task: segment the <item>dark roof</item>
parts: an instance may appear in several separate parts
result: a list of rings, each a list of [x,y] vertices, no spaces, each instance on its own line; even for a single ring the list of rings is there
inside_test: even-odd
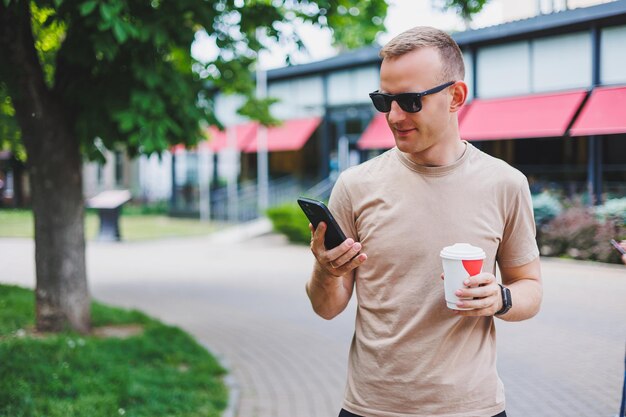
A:
[[[380,62],[378,55],[378,51],[380,50],[380,46],[368,46],[357,50],[349,51],[327,59],[306,64],[285,67],[269,70],[267,74],[268,80],[275,79],[288,78],[307,75],[316,74],[321,72],[334,71],[346,68],[353,68],[358,66],[374,64]]]
[[[626,23],[626,0],[620,0],[612,2],[583,8],[573,9],[529,18],[479,29],[451,34],[456,42],[463,48],[482,45],[506,42],[533,37],[589,29],[595,25],[602,26],[621,24]],[[267,74],[268,80],[275,80],[316,74],[367,65],[378,65],[380,61],[378,54],[381,46],[371,46],[341,54],[325,60],[304,64],[269,70]]]

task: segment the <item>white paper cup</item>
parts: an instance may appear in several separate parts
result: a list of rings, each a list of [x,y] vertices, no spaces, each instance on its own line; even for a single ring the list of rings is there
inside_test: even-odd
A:
[[[458,289],[465,288],[464,281],[469,277],[481,273],[483,261],[486,257],[485,253],[481,248],[465,243],[457,243],[451,246],[444,247],[440,254],[442,260],[444,272],[444,280],[445,298],[448,308],[456,310],[469,310],[469,308],[461,308],[456,305],[461,299],[454,294]]]

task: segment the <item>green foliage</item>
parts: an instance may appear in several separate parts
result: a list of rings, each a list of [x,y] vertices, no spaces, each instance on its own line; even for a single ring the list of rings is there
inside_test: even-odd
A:
[[[35,48],[37,52],[39,60],[42,66],[46,83],[50,88],[53,87],[54,79],[56,55],[65,37],[66,31],[66,23],[54,18],[55,10],[47,7],[39,7],[35,2],[31,2],[31,18],[33,34],[35,42]]]
[[[387,4],[384,2],[372,0],[359,0],[355,1],[345,0],[337,1],[316,1],[317,5],[323,12],[317,20],[318,23],[323,24],[327,23],[333,29],[334,45],[344,50],[357,48],[369,45],[375,40],[377,35],[384,30],[384,20],[386,16]]]
[[[21,141],[21,132],[19,127],[15,118],[15,110],[11,98],[8,93],[5,83],[0,78],[0,150],[12,150],[20,160],[25,160],[25,151]]]
[[[0,415],[22,417],[37,415],[52,417],[92,416],[99,417],[116,415],[141,416],[220,416],[227,403],[227,393],[221,379],[225,372],[211,355],[188,335],[178,328],[166,326],[138,312],[112,308],[97,304],[93,308],[94,323],[101,325],[141,325],[144,332],[126,339],[82,336],[72,333],[34,337],[28,335],[28,329],[33,325],[34,297],[32,290],[0,285],[0,302],[4,308],[0,309],[0,357],[8,358],[0,368]]]
[[[47,84],[71,118],[72,127],[81,141],[83,153],[92,160],[102,159],[96,140],[110,150],[125,147],[130,155],[159,153],[177,142],[193,145],[203,138],[201,123],[218,124],[213,111],[213,100],[217,92],[242,94],[249,100],[240,110],[243,115],[269,125],[277,122],[268,114],[272,99],[254,100],[255,82],[251,75],[259,51],[263,48],[262,39],[301,44],[293,27],[304,21],[335,29],[335,42],[348,48],[370,44],[382,29],[387,6],[384,0],[334,1],[283,0],[273,1],[260,0],[199,2],[194,0],[135,2],[124,0],[34,0],[30,9],[35,46]],[[12,83],[15,69],[5,68],[0,77],[0,134],[13,114],[8,97],[20,88]],[[199,62],[191,57],[190,47],[198,31],[207,32],[219,47],[219,55],[211,62]],[[23,0],[5,1],[6,7],[17,8]]]
[[[274,231],[285,235],[291,242],[307,244],[310,242],[311,234],[308,227],[309,221],[297,204],[288,204],[268,209],[267,214],[272,222]]]
[[[465,22],[468,27],[474,15],[480,12],[489,1],[490,0],[435,0],[436,7],[443,11],[451,10],[457,13]]]
[[[163,200],[163,201],[145,204],[125,204],[122,208],[122,215],[127,216],[154,215],[167,215],[169,210],[169,205],[167,201]]]
[[[542,225],[548,222],[562,212],[563,208],[558,197],[546,191],[532,196],[532,201],[535,221],[538,225]]]

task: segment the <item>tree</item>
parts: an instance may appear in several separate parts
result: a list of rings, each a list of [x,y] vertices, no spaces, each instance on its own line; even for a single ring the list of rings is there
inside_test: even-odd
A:
[[[254,81],[251,73],[258,51],[264,47],[257,33],[280,42],[301,42],[284,28],[305,21],[335,29],[335,43],[352,47],[370,44],[382,28],[387,6],[383,0],[334,1],[284,0],[174,0],[129,1],[118,0],[0,0],[0,130],[6,142],[23,143],[30,172],[33,211],[35,220],[37,328],[42,331],[58,331],[68,327],[85,333],[90,330],[90,305],[85,264],[84,209],[81,165],[83,158],[102,159],[98,143],[109,149],[123,148],[131,155],[158,153],[175,143],[195,144],[202,138],[201,123],[219,124],[212,111],[213,98],[217,91],[247,95],[249,101],[239,112],[267,124],[273,122],[268,109],[269,99],[257,100],[253,97]],[[219,54],[213,62],[199,63],[189,53],[196,33],[202,29],[211,35],[219,48]]]
[[[444,11],[451,10],[456,11],[464,21],[465,29],[470,29],[472,18],[482,10],[489,0],[435,0],[436,7]]]

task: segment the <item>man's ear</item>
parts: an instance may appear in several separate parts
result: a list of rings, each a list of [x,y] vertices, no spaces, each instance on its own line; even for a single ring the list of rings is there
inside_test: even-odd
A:
[[[468,94],[468,89],[467,84],[463,81],[458,81],[450,87],[452,96],[452,100],[450,104],[450,112],[458,112],[465,102],[467,98]]]

